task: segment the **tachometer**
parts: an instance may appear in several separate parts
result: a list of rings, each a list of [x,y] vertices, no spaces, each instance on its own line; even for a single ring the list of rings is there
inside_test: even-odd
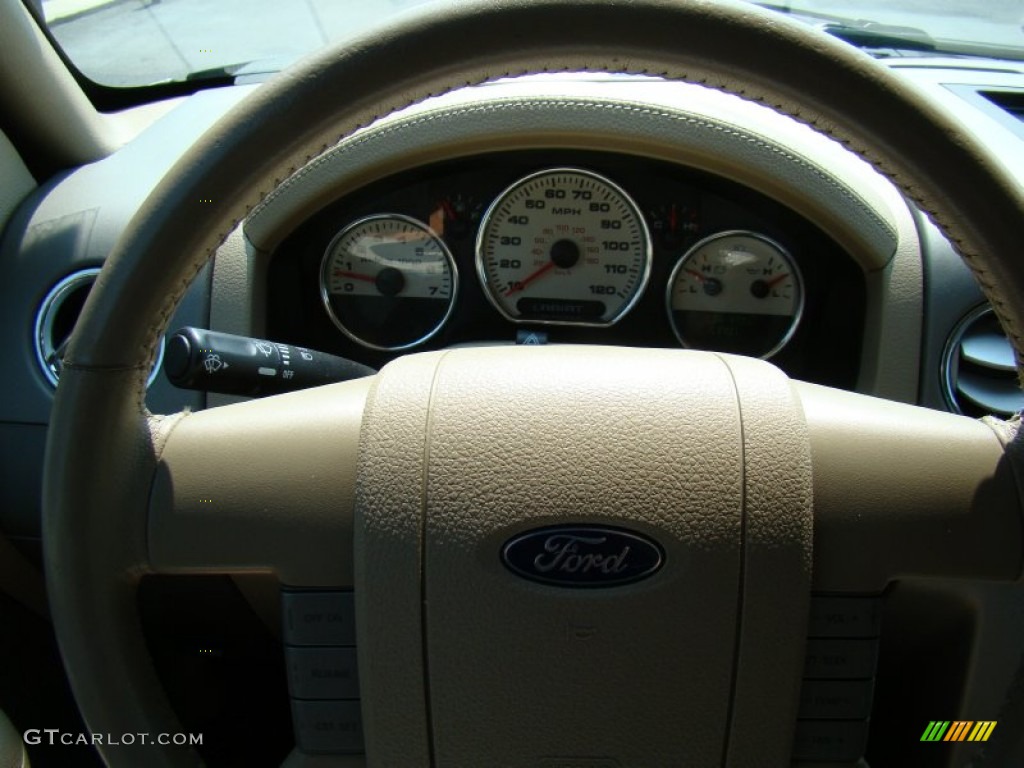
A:
[[[713,235],[697,243],[680,259],[669,280],[667,295],[667,312],[674,332],[684,346],[768,358],[782,348],[794,333],[802,312],[803,300],[802,278],[796,263],[781,245],[763,235],[742,231],[729,231]]]
[[[439,331],[451,313],[457,289],[457,274],[452,256],[444,243],[426,224],[400,214],[379,214],[357,220],[341,231],[328,246],[322,263],[320,281],[322,300],[332,320],[343,333],[364,346],[385,350],[405,349],[426,341]]]
[[[487,296],[498,311],[513,322],[610,326],[626,314],[640,296],[649,278],[651,245],[648,229],[638,209],[627,193],[608,179],[589,171],[567,167],[542,171],[519,180],[501,194],[484,215],[477,241],[477,268]]]

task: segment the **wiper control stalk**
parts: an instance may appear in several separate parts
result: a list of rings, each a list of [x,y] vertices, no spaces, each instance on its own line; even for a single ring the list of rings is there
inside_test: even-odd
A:
[[[164,369],[171,383],[180,388],[250,396],[270,395],[373,375],[377,372],[372,368],[350,360],[292,345],[189,327],[180,328],[168,341],[164,361]]]

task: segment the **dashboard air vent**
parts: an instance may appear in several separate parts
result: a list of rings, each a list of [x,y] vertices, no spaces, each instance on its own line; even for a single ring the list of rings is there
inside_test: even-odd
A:
[[[959,323],[948,341],[943,359],[943,372],[945,393],[953,409],[960,413],[971,416],[995,415],[1005,417],[1024,409],[1024,395],[1018,383],[1013,349],[989,306],[982,305],[971,312]]]
[[[48,293],[41,303],[36,314],[33,340],[37,361],[44,376],[51,385],[56,387],[59,379],[67,344],[91,288],[99,272],[100,268],[88,268],[73,272],[58,282]],[[162,363],[164,346],[161,342],[153,370],[147,383],[151,384]]]

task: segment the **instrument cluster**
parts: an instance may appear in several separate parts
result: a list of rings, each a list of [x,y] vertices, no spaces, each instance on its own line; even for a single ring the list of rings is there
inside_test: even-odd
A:
[[[524,151],[481,156],[400,173],[330,204],[297,229],[273,255],[268,276],[267,325],[272,337],[329,350],[376,366],[403,352],[478,342],[586,343],[689,347],[772,359],[789,373],[825,383],[850,385],[856,374],[864,312],[864,276],[856,265],[825,233],[777,202],[728,180],[656,160],[593,152]]]

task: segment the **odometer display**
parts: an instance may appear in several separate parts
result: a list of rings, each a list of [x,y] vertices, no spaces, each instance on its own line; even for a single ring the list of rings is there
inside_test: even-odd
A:
[[[630,310],[645,288],[650,273],[650,236],[639,210],[627,193],[608,179],[583,169],[560,168],[542,171],[519,180],[499,196],[484,216],[477,240],[477,269],[488,297],[499,312],[513,322],[607,326],[615,323]]]

